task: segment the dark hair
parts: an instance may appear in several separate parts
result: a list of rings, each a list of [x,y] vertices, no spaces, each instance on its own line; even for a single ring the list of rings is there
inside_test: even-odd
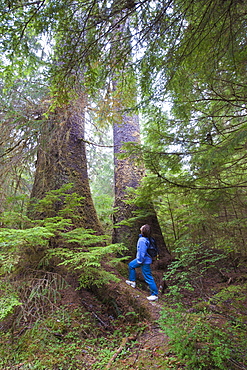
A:
[[[141,227],[141,232],[142,236],[146,237],[150,237],[151,235],[151,229],[150,225],[146,224]]]

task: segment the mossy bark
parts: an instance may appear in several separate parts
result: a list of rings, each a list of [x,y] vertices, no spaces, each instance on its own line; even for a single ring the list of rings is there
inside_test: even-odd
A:
[[[84,131],[85,99],[81,97],[65,107],[57,109],[55,113],[52,113],[44,126],[40,140],[40,144],[38,152],[36,172],[31,198],[42,199],[47,191],[58,189],[65,184],[72,183],[73,187],[69,190],[72,193],[76,192],[79,196],[84,197],[83,204],[77,210],[80,216],[79,224],[75,225],[93,229],[98,233],[102,233],[103,231],[97,216],[91,195],[88,177],[87,168],[86,152],[84,138]]]
[[[138,115],[123,115],[121,121],[114,124],[114,148],[115,202],[114,224],[115,226],[113,233],[113,242],[122,242],[128,246],[128,253],[135,256],[136,250],[136,244],[141,226],[146,223],[150,224],[152,231],[152,236],[156,239],[160,249],[161,256],[169,256],[170,254],[166,247],[166,246],[152,202],[143,200],[141,208],[136,206],[136,205],[125,203],[128,198],[127,189],[132,188],[136,189],[140,184],[145,172],[143,164],[136,164],[133,158],[121,159],[118,158],[118,154],[123,152],[123,144],[127,142],[133,142],[140,143],[140,131]],[[117,226],[121,221],[126,220],[136,215],[136,211],[140,211],[143,215],[136,223],[130,226],[125,225]]]
[[[128,73],[124,73],[128,67],[127,59],[131,59],[131,54],[125,56],[124,68],[120,73],[116,73],[112,81],[114,101],[113,110],[114,122],[113,129],[114,151],[114,166],[115,210],[113,220],[114,228],[112,238],[114,242],[124,243],[128,248],[129,254],[135,255],[136,251],[136,244],[141,225],[148,223],[151,226],[153,235],[156,239],[159,245],[161,254],[165,256],[170,255],[165,243],[152,202],[142,202],[143,206],[140,207],[126,202],[128,198],[127,188],[132,188],[136,189],[140,184],[145,173],[144,164],[137,164],[133,157],[131,158],[119,159],[117,155],[123,151],[123,144],[128,142],[141,143],[140,132],[139,117],[136,113],[126,114],[127,108],[132,107],[136,104],[136,98],[137,94],[136,85],[131,72],[132,77],[128,81]],[[128,32],[129,32],[128,16],[125,22],[119,22],[120,13],[116,13],[114,21],[113,31],[115,42],[125,43],[127,52],[131,50],[131,46]],[[121,225],[118,224],[135,216],[140,209],[144,218],[139,218],[133,226]],[[118,7],[118,2],[114,1],[114,6]],[[121,11],[122,15],[126,12],[123,8]],[[113,61],[114,59],[114,49],[113,51]]]

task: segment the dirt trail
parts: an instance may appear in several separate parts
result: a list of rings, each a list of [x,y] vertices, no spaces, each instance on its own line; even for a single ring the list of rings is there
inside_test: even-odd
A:
[[[158,301],[153,302],[147,301],[147,292],[139,288],[132,288],[124,285],[123,289],[129,292],[132,302],[135,302],[134,306],[139,306],[148,313],[148,318],[142,322],[146,325],[146,328],[142,334],[136,335],[132,335],[129,337],[123,338],[123,340],[108,363],[106,369],[122,370],[127,369],[133,370],[140,369],[144,370],[159,369],[167,369],[173,367],[171,364],[171,357],[169,351],[169,338],[162,332],[158,323],[158,319],[160,318],[160,313],[163,307],[164,298],[161,296]],[[122,288],[122,282],[121,284],[121,290]]]

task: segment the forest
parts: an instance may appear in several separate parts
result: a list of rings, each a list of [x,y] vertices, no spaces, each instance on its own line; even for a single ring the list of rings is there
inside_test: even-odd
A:
[[[247,370],[247,222],[247,2],[239,0],[1,0],[0,7],[0,313],[0,370],[91,370],[104,369]],[[158,301],[148,301],[149,289],[140,270],[136,269],[136,288],[126,285],[129,274],[128,263],[135,258],[140,226],[148,224],[159,247],[159,256],[151,263],[152,274],[159,290]]]

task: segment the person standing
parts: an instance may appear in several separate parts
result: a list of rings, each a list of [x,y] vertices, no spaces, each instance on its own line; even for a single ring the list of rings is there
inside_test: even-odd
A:
[[[149,239],[151,236],[151,229],[150,225],[146,224],[140,228],[141,235],[140,233],[139,238],[137,244],[137,251],[136,258],[128,264],[129,270],[129,280],[125,280],[127,284],[134,288],[136,287],[136,273],[135,269],[140,267],[145,281],[149,286],[150,291],[151,295],[146,298],[150,301],[154,301],[158,300],[158,289],[152,275],[151,269],[152,257],[148,254],[147,250],[150,242]]]

